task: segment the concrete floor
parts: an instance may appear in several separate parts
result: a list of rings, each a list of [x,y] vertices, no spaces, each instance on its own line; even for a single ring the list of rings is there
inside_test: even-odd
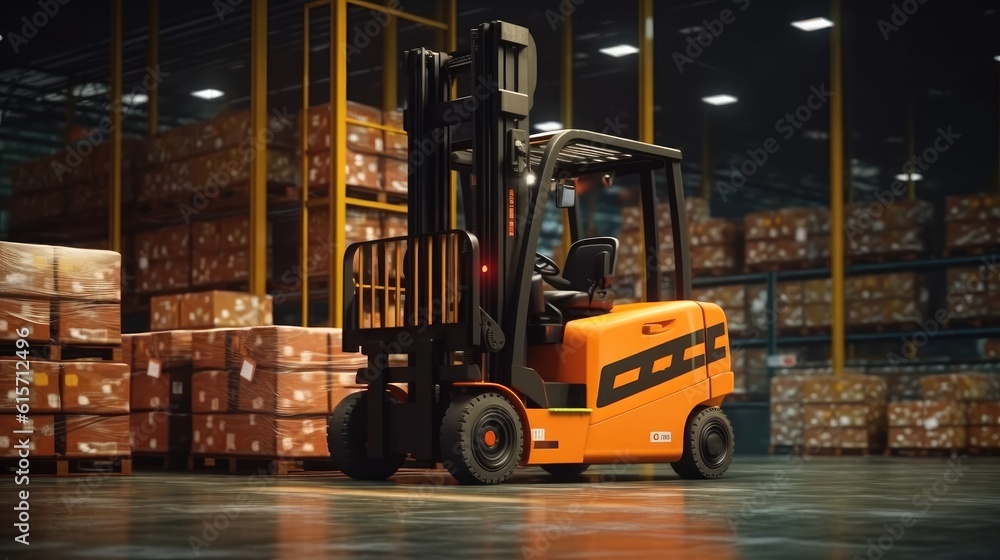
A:
[[[15,487],[7,476],[0,485],[3,501],[1,555],[11,558],[298,559],[377,557],[422,558],[710,558],[720,560],[735,558],[996,558],[997,531],[1000,526],[1000,458],[939,459],[871,458],[802,458],[776,457],[739,457],[722,480],[697,482],[679,480],[668,466],[618,465],[593,468],[579,482],[557,483],[539,469],[522,469],[509,483],[495,487],[460,487],[442,472],[403,471],[386,484],[358,483],[336,475],[288,477],[204,475],[141,472],[130,477],[31,478],[31,547],[12,543],[11,510]]]

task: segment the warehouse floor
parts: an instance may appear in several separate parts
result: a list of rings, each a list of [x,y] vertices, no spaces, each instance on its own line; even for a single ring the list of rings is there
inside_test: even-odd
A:
[[[129,477],[31,478],[31,548],[5,541],[0,549],[13,558],[176,558],[291,559],[356,557],[577,558],[856,558],[996,558],[996,531],[1000,520],[1000,459],[801,457],[738,457],[725,479],[700,482],[680,481],[668,466],[619,465],[592,468],[580,481],[558,484],[538,469],[520,470],[509,483],[495,487],[461,487],[441,472],[405,471],[386,483],[358,483],[334,474],[282,477],[140,472]],[[12,495],[15,487],[5,479],[2,493]]]

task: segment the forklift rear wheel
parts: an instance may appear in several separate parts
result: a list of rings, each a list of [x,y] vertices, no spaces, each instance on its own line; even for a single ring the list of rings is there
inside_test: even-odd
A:
[[[519,414],[508,399],[496,392],[454,396],[443,418],[440,437],[443,463],[450,473],[462,484],[497,484],[509,478],[520,461],[524,438]]]
[[[572,479],[578,477],[589,468],[590,464],[581,464],[567,463],[565,464],[551,464],[541,465],[541,468],[553,476],[560,479]]]
[[[712,479],[721,477],[729,467],[733,458],[734,444],[734,434],[730,421],[719,407],[701,407],[694,410],[688,420],[684,436],[684,450],[680,461],[671,464],[677,474],[686,479]]]
[[[392,476],[400,467],[405,459],[405,455],[392,455],[380,458],[370,458],[367,454],[367,390],[349,395],[338,404],[329,420],[327,438],[331,457],[336,467],[351,478],[363,480],[385,480]],[[396,400],[387,392],[385,396],[387,402]]]

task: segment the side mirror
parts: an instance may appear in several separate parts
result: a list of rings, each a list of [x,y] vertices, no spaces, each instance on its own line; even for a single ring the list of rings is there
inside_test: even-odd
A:
[[[556,198],[556,204],[558,208],[570,208],[575,206],[576,197],[575,194],[575,186],[560,182],[556,184],[555,194]]]

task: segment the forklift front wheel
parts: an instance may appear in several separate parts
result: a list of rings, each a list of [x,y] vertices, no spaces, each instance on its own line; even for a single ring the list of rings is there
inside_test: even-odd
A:
[[[379,458],[369,458],[367,452],[367,391],[361,391],[349,395],[338,404],[328,422],[328,445],[334,465],[345,474],[354,479],[379,481],[388,479],[399,469],[405,459],[405,455],[392,455]],[[396,400],[387,392],[385,396],[387,402]]]
[[[671,464],[676,473],[685,479],[712,479],[721,477],[729,467],[733,458],[734,444],[734,435],[732,425],[722,410],[717,407],[700,407],[693,410],[687,422],[684,438],[683,455],[679,461]]]
[[[440,439],[444,466],[462,484],[498,484],[511,476],[521,459],[524,436],[519,414],[507,398],[497,393],[489,393],[455,395],[443,418]]]

